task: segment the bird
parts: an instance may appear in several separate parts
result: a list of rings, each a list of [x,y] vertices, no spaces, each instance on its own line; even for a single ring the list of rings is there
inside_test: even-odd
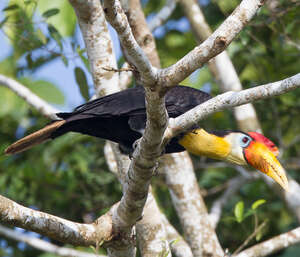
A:
[[[56,113],[60,120],[54,120],[43,128],[17,141],[5,149],[5,153],[9,155],[22,152],[36,145],[52,139],[56,138],[69,132],[77,132],[88,135],[109,140],[118,143],[122,152],[129,154],[133,152],[135,142],[142,137],[146,124],[145,90],[142,86],[136,86],[125,90],[96,99],[81,105],[76,108],[71,112],[66,112]],[[223,161],[242,166],[251,166],[272,178],[281,186],[286,190],[288,189],[288,181],[284,169],[276,157],[278,154],[278,149],[272,141],[261,134],[257,132],[245,132],[233,130],[207,131],[197,125],[173,138],[169,142],[166,146],[164,152],[165,154],[179,152],[186,150],[193,154]],[[200,90],[189,87],[177,85],[168,90],[165,96],[165,104],[169,117],[174,118],[184,113],[207,100],[212,99],[210,95]]]

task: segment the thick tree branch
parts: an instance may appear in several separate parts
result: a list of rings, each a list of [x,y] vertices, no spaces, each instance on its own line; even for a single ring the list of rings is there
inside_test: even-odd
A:
[[[108,30],[103,10],[99,0],[79,1],[81,0],[70,0],[73,6],[77,15],[87,50],[92,74],[94,81],[94,85],[97,97],[102,96],[119,91],[119,74],[106,68],[115,69],[117,68],[115,57],[113,50],[112,43]],[[118,240],[112,240],[107,246],[108,253],[110,257],[125,256],[135,256],[136,249],[135,248],[134,240],[132,240],[133,232],[131,226],[120,233]],[[108,143],[105,153],[107,159],[116,160],[117,167],[111,169],[117,168],[116,174],[123,186],[124,183],[123,176],[123,171],[128,169],[128,157],[124,158],[119,152],[118,147],[112,143]],[[113,219],[113,231],[119,231],[120,224],[118,223],[118,219]],[[117,213],[118,206],[112,208],[112,216],[117,217]]]
[[[178,154],[169,155],[165,158],[164,167],[167,177],[171,176],[175,173],[181,173],[183,168],[181,164],[185,162],[185,170],[184,174],[192,179],[194,183],[189,180],[182,180],[180,176],[176,176],[168,180],[171,191],[174,185],[174,188],[180,184],[184,188],[189,192],[190,185],[194,185],[192,189],[198,188],[192,198],[196,197],[202,204],[197,208],[196,203],[199,201],[191,201],[187,194],[185,199],[181,202],[175,201],[175,203],[179,203],[180,206],[183,202],[184,207],[189,204],[191,206],[195,206],[198,212],[193,214],[201,216],[203,212],[206,213],[206,208],[201,198],[200,194],[196,194],[199,190],[194,173],[193,166],[187,153]],[[129,0],[129,5],[125,8],[134,36],[142,47],[148,57],[154,66],[158,67],[159,63],[158,57],[156,53],[155,45],[150,42],[148,44],[144,44],[145,39],[151,34],[146,24],[139,1],[133,0]],[[184,229],[191,243],[201,256],[202,245],[204,243],[196,236],[192,235],[191,231],[191,226],[184,227]],[[152,235],[147,238],[143,235],[147,233],[139,233],[140,237],[143,241],[149,245],[154,245],[157,236]],[[211,231],[210,236],[203,239],[212,243],[217,246],[219,245],[214,231]],[[182,215],[178,213],[179,217],[181,217],[183,226],[191,223],[186,219],[190,219],[189,215]],[[154,228],[159,226],[159,221],[158,217],[155,221],[147,222]],[[202,223],[196,228],[203,228],[206,224]],[[137,232],[141,231],[138,223],[137,228]],[[145,217],[147,212],[148,207],[146,204],[145,213]],[[157,241],[158,244],[156,248],[160,248],[159,246],[161,243]],[[203,230],[199,229],[198,233],[201,234]],[[197,230],[192,230],[196,234]],[[149,256],[151,256],[150,251],[148,251]],[[155,250],[151,255],[155,254]],[[205,226],[204,229],[208,229]],[[149,241],[150,237],[152,240]],[[182,208],[177,208],[178,210]],[[153,240],[153,243],[150,242]],[[216,249],[213,249],[214,252]]]
[[[261,243],[255,245],[243,251],[237,255],[235,256],[238,257],[262,257],[270,255],[282,249],[300,242],[300,227],[297,228],[288,232],[275,237]]]
[[[162,215],[161,213],[161,219],[163,223],[167,233],[167,238],[169,242],[172,253],[174,253],[176,257],[193,257],[192,251],[187,243],[181,236],[177,231],[169,222],[163,213]]]
[[[57,114],[58,110],[51,106],[45,101],[43,100],[32,92],[26,87],[20,83],[13,79],[12,79],[0,74],[0,85],[2,85],[8,88],[14,92],[22,98],[33,107],[38,110],[41,114],[53,120],[58,119],[58,118],[55,114],[56,112]]]
[[[164,225],[161,220],[161,214],[154,197],[152,196],[151,188],[145,205],[143,217],[136,225],[136,230],[139,244],[139,248],[142,256],[149,257],[162,255],[167,256],[171,256],[171,252],[168,244],[166,231]],[[136,40],[149,59],[152,65],[158,68],[160,67],[160,61],[157,53],[154,39],[147,25],[140,1],[138,0],[123,0],[122,4],[132,30],[132,32]]]
[[[77,0],[69,0],[75,11],[85,44],[91,69],[91,70],[97,97],[113,93],[118,92],[118,73],[110,70],[104,69],[106,67],[117,68],[116,60],[106,22],[104,14],[99,0],[89,0],[85,1]]]
[[[245,26],[253,17],[261,6],[263,5],[263,1],[257,0],[243,0],[239,6],[235,10],[222,24],[219,28],[200,45],[196,47],[179,61],[173,65],[169,67],[158,72],[159,83],[167,87],[172,86],[177,84],[184,79],[194,71],[200,67],[209,60],[224,50],[232,41]]]
[[[198,184],[195,176],[190,158],[184,153],[173,154],[171,159],[167,154],[164,158],[166,165],[164,168],[166,183],[169,188],[173,204],[179,217],[184,233],[186,239],[190,246],[194,256],[218,256],[223,257],[224,253],[219,243],[215,232],[211,226],[208,216],[205,204],[201,196]],[[175,166],[177,166],[176,171],[171,168]],[[186,158],[182,158],[183,155]]]
[[[127,4],[121,4],[124,10],[126,15],[134,37],[136,41],[146,55],[150,62],[153,66],[159,68],[160,66],[160,61],[156,49],[155,41],[153,36],[149,28],[148,28],[144,13],[141,6],[140,0],[129,0],[122,3],[127,2]],[[126,58],[130,60],[130,56]],[[126,55],[126,50],[125,53]]]
[[[214,77],[217,81],[220,87],[223,92],[230,91],[239,91],[243,89],[235,69],[226,51],[224,51],[218,55],[214,58],[209,61],[208,66]],[[185,13],[190,22],[191,26],[196,38],[198,43],[202,42],[212,34],[211,30],[205,19],[204,15],[197,1],[193,0],[181,0],[179,1],[183,8]],[[254,131],[261,132],[260,126],[258,121],[254,107],[250,104],[247,105],[235,107],[233,111],[239,127],[243,131]]]
[[[85,246],[96,245],[101,242],[108,241],[112,235],[112,229],[111,216],[109,213],[102,216],[93,224],[82,224],[70,221],[45,213],[24,207],[7,198],[0,196],[0,218],[3,222],[36,232],[62,242],[74,245],[80,245]]]
[[[162,138],[167,122],[167,115],[164,106],[164,98],[159,93],[146,88],[147,123],[144,135],[140,141],[134,154],[129,171],[124,184],[124,195],[117,210],[113,218],[121,231],[126,231],[132,227],[141,216],[144,205],[146,201],[151,177],[156,168],[156,159],[160,156],[162,149]],[[120,5],[119,1],[104,1],[106,16],[119,34],[120,39],[125,51],[130,58],[135,58],[134,63],[140,71],[141,75],[145,74],[145,81],[144,85],[149,85],[155,83],[154,69],[141,49],[137,44],[132,34],[126,17]]]
[[[23,242],[33,247],[42,251],[46,252],[65,257],[70,257],[68,256],[77,257],[106,257],[103,255],[93,254],[75,250],[70,248],[63,247],[59,247],[55,245],[40,239],[28,236],[14,230],[5,227],[0,225],[0,234],[11,239],[21,242]]]
[[[107,19],[117,32],[122,46],[125,52],[129,62],[134,66],[138,73],[138,77],[141,84],[145,86],[150,85],[154,85],[156,81],[156,75],[157,71],[151,64],[149,60],[141,48],[136,41],[133,35],[126,16],[120,4],[119,0],[104,0],[104,9]]]
[[[260,100],[279,95],[290,91],[300,87],[300,73],[280,81],[275,82],[240,91],[241,92],[227,92],[219,95],[196,107],[182,115],[174,119],[170,119],[170,124],[172,132],[172,137],[186,130],[190,127],[194,125],[198,124],[199,121],[212,114],[223,109],[240,105],[258,100]]]
[[[139,247],[141,254],[141,256],[146,257],[158,256],[163,255],[161,256],[171,257],[171,253],[167,239],[167,235],[164,224],[161,219],[161,214],[156,202],[151,192],[148,195],[144,210],[143,217],[136,225],[136,230],[139,243]]]

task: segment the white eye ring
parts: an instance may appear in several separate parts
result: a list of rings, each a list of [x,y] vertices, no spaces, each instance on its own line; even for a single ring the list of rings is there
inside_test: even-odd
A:
[[[248,135],[243,135],[240,140],[240,146],[244,148],[248,146],[252,140],[251,137],[247,136]]]

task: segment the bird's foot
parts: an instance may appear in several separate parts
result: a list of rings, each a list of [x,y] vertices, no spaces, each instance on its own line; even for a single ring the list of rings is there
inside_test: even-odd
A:
[[[130,153],[129,154],[129,158],[132,159],[133,158],[133,154],[138,145],[140,139],[138,139],[132,144],[132,148]]]
[[[133,146],[133,151],[136,149],[139,143],[140,139],[138,139],[133,143],[132,148]]]
[[[156,176],[159,175],[159,164],[158,160],[155,164],[154,168],[153,169],[152,176]]]

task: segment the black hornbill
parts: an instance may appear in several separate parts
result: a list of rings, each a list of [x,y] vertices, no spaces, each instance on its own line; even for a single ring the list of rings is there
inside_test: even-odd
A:
[[[77,107],[73,112],[67,113],[58,113],[57,116],[63,120],[54,121],[45,127],[19,140],[8,147],[5,151],[6,155],[21,152],[35,145],[43,142],[49,139],[53,139],[66,133],[72,131],[106,139],[119,143],[120,147],[123,151],[132,152],[133,143],[141,137],[146,123],[145,93],[143,87],[139,86],[94,100]],[[285,172],[275,156],[278,154],[278,150],[274,143],[259,133],[253,132],[246,133],[239,131],[222,131],[208,132],[203,129],[198,127],[184,133],[171,140],[166,147],[165,153],[169,153],[180,152],[186,150],[194,154],[221,160],[240,165],[249,165],[257,169],[271,177],[285,189],[287,189],[288,184]],[[165,100],[166,107],[169,117],[176,117],[211,98],[211,96],[205,92],[188,87],[180,86],[175,86],[166,93]]]

